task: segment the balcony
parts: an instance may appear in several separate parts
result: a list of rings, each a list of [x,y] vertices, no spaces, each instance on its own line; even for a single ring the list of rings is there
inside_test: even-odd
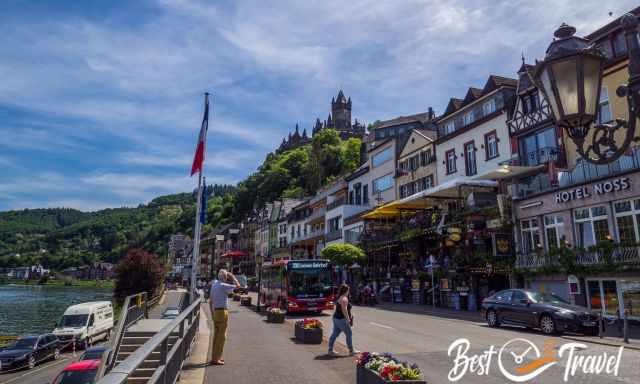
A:
[[[640,266],[640,248],[636,247],[616,247],[608,257],[603,251],[586,251],[576,255],[575,264],[583,266],[597,266],[607,264],[634,266]],[[560,265],[560,261],[558,257],[544,254],[530,253],[532,254],[518,254],[516,257],[515,267],[523,269],[537,269],[548,266]]]
[[[362,236],[362,232],[358,231],[346,230],[344,233],[345,242],[351,244],[359,244]]]
[[[527,152],[522,160],[523,165],[534,166],[547,163],[552,160],[556,162],[556,164],[564,164],[565,160],[564,153],[560,148],[556,147],[543,147],[533,151]]]
[[[520,180],[514,187],[513,196],[517,199],[523,199],[536,194],[550,191],[555,189],[568,187],[630,171],[640,169],[640,148],[637,147],[632,150],[631,154],[623,156],[611,163],[602,165],[597,165],[584,161],[580,161],[578,165],[571,171],[562,171],[558,172],[558,186],[552,186],[550,182],[548,173],[542,173],[530,178]],[[546,156],[553,156],[548,152]]]
[[[325,241],[328,242],[334,241],[342,238],[343,234],[342,233],[342,229],[340,229],[338,230],[326,233],[325,236]]]
[[[313,211],[309,217],[307,218],[307,222],[312,222],[316,221],[320,219],[324,219],[324,216],[326,212],[326,208],[324,207],[323,207]]]
[[[328,204],[327,205],[326,211],[330,211],[336,208],[345,204],[346,203],[346,199],[345,197],[341,197]]]

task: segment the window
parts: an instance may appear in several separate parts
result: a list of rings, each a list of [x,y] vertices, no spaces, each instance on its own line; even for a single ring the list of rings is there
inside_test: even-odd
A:
[[[466,175],[469,176],[475,175],[477,172],[476,156],[475,155],[476,150],[473,141],[464,145],[465,165]]]
[[[349,205],[353,205],[355,204],[354,195],[354,190],[350,190],[352,191],[349,191],[348,199],[348,203]]]
[[[420,160],[421,166],[425,166],[431,163],[432,154],[431,149],[427,149],[429,150],[422,151],[420,154]]]
[[[451,149],[451,150],[445,152],[446,162],[446,172],[447,174],[451,174],[456,172],[456,160],[455,149]]]
[[[470,125],[474,120],[474,112],[472,111],[470,111],[464,114],[464,125]]]
[[[596,43],[596,48],[599,49],[602,54],[608,59],[614,58],[613,57],[613,52],[612,50],[610,41],[607,39],[603,41],[597,44]]]
[[[625,39],[624,32],[618,32],[614,37],[612,42],[613,44],[613,49],[615,57],[619,57],[625,55],[627,52],[626,42]]]
[[[530,166],[533,166],[556,159],[559,152],[556,136],[555,129],[552,127],[526,137],[522,141],[523,164]]]
[[[534,218],[535,219],[522,220],[521,225],[522,243],[523,253],[526,254],[533,252],[540,246],[540,235],[539,231],[538,220]]]
[[[485,135],[485,150],[486,160],[490,160],[495,158],[499,156],[498,145],[498,140],[496,131],[493,131]]]
[[[376,154],[372,157],[372,166],[373,168],[378,167],[383,164],[393,159],[393,148],[390,146],[380,152]]]
[[[329,223],[328,232],[331,233],[336,232],[340,230],[341,230],[340,224],[341,220],[341,216],[339,216],[329,220],[328,225]]]
[[[620,243],[625,244],[632,244],[638,242],[640,238],[640,199],[638,199],[631,201],[633,200],[622,201],[614,203],[614,208],[617,226],[618,228],[618,238]]]
[[[492,98],[482,104],[484,105],[482,107],[483,111],[483,115],[486,116],[496,111],[495,100]]]
[[[406,189],[406,185],[401,185],[400,188],[400,197],[402,198],[407,197]]]
[[[597,120],[599,124],[610,122],[612,119],[609,100],[608,95],[608,91],[607,87],[602,87],[601,90],[599,102],[598,113]]]
[[[373,193],[376,193],[381,192],[393,187],[393,178],[392,174],[389,174],[374,180],[373,183]]]
[[[449,134],[454,132],[455,130],[455,124],[453,120],[448,122],[445,125],[445,134]]]
[[[412,156],[409,160],[409,167],[411,171],[414,171],[418,169],[419,165],[419,155],[414,155],[416,156]]]
[[[368,190],[368,184],[366,184],[363,186],[362,193],[362,203],[363,205],[367,205],[369,201]]]
[[[561,242],[564,232],[563,228],[564,224],[564,218],[560,215],[548,215],[544,217],[545,232],[546,238],[546,249],[548,250],[555,247],[560,247]]]
[[[597,207],[577,209],[574,213],[574,217],[578,247],[586,248],[594,245],[601,241],[606,240],[609,235],[607,211],[605,206],[597,206]]]
[[[434,185],[434,176],[432,175],[430,175],[423,178],[424,182],[424,188],[425,190],[433,187]]]

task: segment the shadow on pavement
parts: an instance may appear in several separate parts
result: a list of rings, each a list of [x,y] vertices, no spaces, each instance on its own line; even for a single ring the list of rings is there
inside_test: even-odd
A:
[[[346,355],[331,356],[327,354],[323,354],[315,357],[314,360],[330,361],[333,360],[342,359],[350,357],[352,356]]]
[[[419,304],[408,304],[382,303],[375,306],[358,306],[355,308],[374,308],[379,310],[424,315],[446,319],[453,319],[474,322],[483,322],[484,320],[481,315],[480,312],[460,311],[438,307],[434,309],[430,306]]]

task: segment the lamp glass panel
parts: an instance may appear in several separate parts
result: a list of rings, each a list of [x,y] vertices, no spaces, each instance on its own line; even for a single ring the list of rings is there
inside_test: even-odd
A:
[[[584,86],[585,108],[585,114],[591,116],[595,116],[597,112],[599,101],[597,97],[600,83],[601,72],[600,69],[600,60],[592,57],[583,57],[583,64]]]
[[[556,100],[556,96],[554,93],[551,80],[549,73],[550,67],[546,66],[543,70],[540,75],[540,80],[542,83],[543,88],[548,100],[556,121],[560,121],[560,111]]]
[[[559,101],[563,108],[565,116],[579,113],[578,112],[578,96],[578,85],[577,62],[577,56],[572,56],[564,60],[553,63],[550,64],[555,78]]]

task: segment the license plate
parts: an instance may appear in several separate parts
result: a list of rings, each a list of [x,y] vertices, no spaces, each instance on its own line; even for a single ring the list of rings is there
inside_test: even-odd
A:
[[[596,325],[596,322],[594,321],[585,321],[581,324],[583,324],[583,326],[591,327]]]

